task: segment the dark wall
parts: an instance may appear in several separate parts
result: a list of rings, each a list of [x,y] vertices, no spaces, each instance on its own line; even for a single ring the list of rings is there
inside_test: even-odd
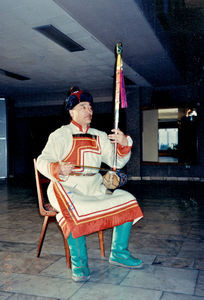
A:
[[[127,119],[127,130],[128,134],[132,137],[133,141],[132,153],[130,161],[128,163],[127,167],[128,175],[131,176],[136,176],[136,177],[140,176],[141,168],[141,133],[140,135],[141,128],[141,124],[140,103],[140,92],[139,88],[138,88],[131,91],[131,90],[127,93],[128,103],[128,108],[126,109]]]
[[[23,175],[25,174],[29,176],[33,171],[33,158],[37,157],[41,152],[44,146],[47,141],[48,136],[51,132],[59,127],[65,123],[65,121],[63,118],[61,108],[57,106],[50,106],[48,107],[41,107],[19,108],[14,108],[13,118],[10,117],[8,126],[9,128],[9,175],[12,176]]]

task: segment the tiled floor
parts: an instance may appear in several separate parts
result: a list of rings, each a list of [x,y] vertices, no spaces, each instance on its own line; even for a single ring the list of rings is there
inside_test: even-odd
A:
[[[11,182],[0,181],[0,299],[36,300],[51,299],[89,300],[93,299],[128,300],[204,300],[204,184],[196,182],[129,182],[126,188],[136,195],[144,213],[144,218],[132,228],[129,247],[132,253],[144,260],[144,268],[140,270],[131,270],[109,265],[108,258],[111,240],[111,230],[104,230],[106,258],[101,260],[97,234],[93,234],[87,237],[87,242],[91,275],[90,281],[86,283],[74,283],[71,279],[71,271],[67,269],[64,254],[63,238],[56,223],[50,223],[40,258],[36,258],[36,248],[43,219],[38,214],[35,186],[23,180],[20,184],[15,181]]]

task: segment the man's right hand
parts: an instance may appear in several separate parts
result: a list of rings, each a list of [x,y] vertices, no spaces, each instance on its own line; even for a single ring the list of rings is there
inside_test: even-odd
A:
[[[68,162],[63,162],[61,163],[60,164],[60,175],[67,176],[69,176],[72,171],[72,170],[74,167],[74,165],[72,163]]]

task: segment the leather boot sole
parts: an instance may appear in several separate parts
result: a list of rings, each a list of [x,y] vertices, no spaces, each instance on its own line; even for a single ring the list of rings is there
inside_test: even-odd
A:
[[[131,266],[127,265],[114,261],[113,261],[109,259],[109,263],[115,265],[126,268],[133,269],[142,269],[144,264],[142,263],[138,265],[134,266]]]
[[[83,276],[79,277],[75,276],[72,276],[72,280],[76,282],[85,282],[89,280],[90,279],[90,275],[88,276]]]

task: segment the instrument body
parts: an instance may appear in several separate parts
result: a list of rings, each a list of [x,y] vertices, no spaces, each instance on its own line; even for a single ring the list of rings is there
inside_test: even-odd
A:
[[[108,171],[103,177],[103,183],[107,189],[115,189],[122,186],[127,183],[127,175],[123,172],[120,170],[116,170],[118,171]]]

